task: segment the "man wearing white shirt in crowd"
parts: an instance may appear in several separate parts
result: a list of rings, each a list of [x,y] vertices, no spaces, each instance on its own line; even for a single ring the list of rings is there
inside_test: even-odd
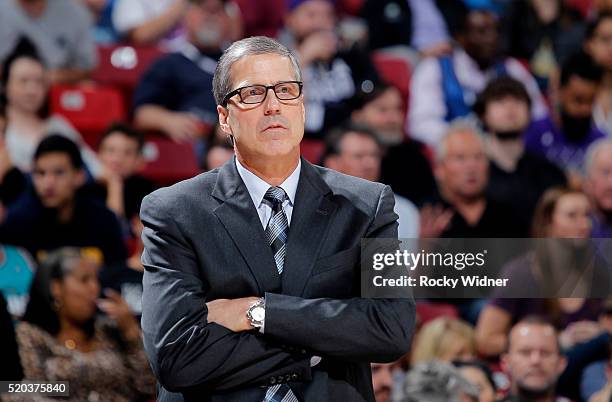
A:
[[[532,101],[531,113],[534,118],[543,118],[547,113],[547,109],[536,82],[527,70],[514,58],[500,58],[498,54],[499,42],[498,21],[493,13],[482,10],[472,10],[466,14],[462,27],[454,35],[456,42],[451,55],[434,58],[426,58],[417,66],[411,81],[411,94],[408,123],[408,131],[412,137],[433,147],[437,146],[449,125],[450,120],[468,115],[478,93],[483,90],[489,81],[501,75],[508,75],[525,84]]]

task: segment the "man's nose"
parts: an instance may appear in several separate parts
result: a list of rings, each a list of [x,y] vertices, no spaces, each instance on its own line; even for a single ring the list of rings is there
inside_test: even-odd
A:
[[[280,103],[275,93],[273,88],[267,88],[267,95],[264,101],[264,115],[272,115],[280,113]]]

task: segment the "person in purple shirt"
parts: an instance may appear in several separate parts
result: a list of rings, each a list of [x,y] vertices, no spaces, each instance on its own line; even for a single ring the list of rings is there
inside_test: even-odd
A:
[[[595,65],[588,55],[581,52],[572,56],[562,67],[561,73],[558,105],[552,116],[533,122],[525,132],[525,146],[528,151],[544,156],[548,159],[574,175],[581,171],[586,151],[590,144],[606,135],[595,127],[591,119],[593,106],[600,87],[603,74],[601,68]]]

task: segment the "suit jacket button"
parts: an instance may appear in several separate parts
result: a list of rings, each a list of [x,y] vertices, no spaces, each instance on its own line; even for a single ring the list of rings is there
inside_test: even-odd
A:
[[[276,378],[272,377],[269,379],[270,384],[273,385],[276,383]]]
[[[285,377],[285,381],[288,382],[291,380],[291,374],[286,374]]]
[[[303,350],[302,348],[301,353],[305,355],[306,353],[307,355],[307,352],[304,348]]]
[[[277,383],[282,383],[284,381],[284,377],[281,375],[280,374],[277,378]]]
[[[297,380],[299,377],[299,375],[295,373],[291,374],[291,379],[293,380]]]

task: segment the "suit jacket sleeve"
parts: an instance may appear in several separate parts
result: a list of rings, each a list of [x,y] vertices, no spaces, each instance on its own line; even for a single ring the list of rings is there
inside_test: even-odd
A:
[[[309,380],[311,376],[308,356],[303,354],[293,354],[263,338],[260,334],[248,332],[235,333],[215,323],[208,323],[205,303],[206,287],[199,273],[200,268],[189,239],[183,236],[180,228],[173,219],[174,213],[185,213],[171,210],[170,200],[164,200],[154,193],[143,200],[141,214],[144,230],[142,235],[145,248],[142,259],[145,269],[143,281],[142,322],[145,349],[152,367],[162,385],[168,390],[178,392],[197,389],[225,390],[248,385],[264,385],[270,376],[298,373],[301,380]]]
[[[306,299],[280,294],[266,293],[266,314],[265,335],[280,342],[291,343],[309,349],[313,353],[345,360],[367,362],[388,362],[396,360],[408,351],[414,329],[415,311],[414,301],[410,298],[384,299],[355,298],[351,299]],[[385,186],[380,195],[375,216],[366,234],[367,238],[397,238],[397,215],[393,212],[394,200],[389,186]]]

